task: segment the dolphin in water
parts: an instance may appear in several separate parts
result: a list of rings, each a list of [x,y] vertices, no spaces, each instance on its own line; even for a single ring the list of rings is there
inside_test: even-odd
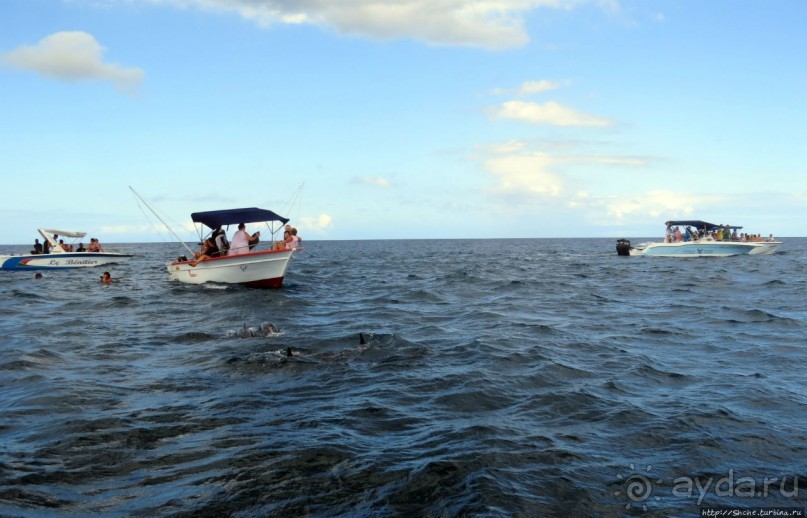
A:
[[[243,328],[238,334],[239,338],[266,337],[281,333],[275,324],[269,322],[263,322],[259,328],[247,327],[246,322],[243,326]]]

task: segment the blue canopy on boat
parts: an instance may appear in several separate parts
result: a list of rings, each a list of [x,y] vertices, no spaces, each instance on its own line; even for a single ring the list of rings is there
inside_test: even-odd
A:
[[[699,220],[672,220],[665,223],[667,227],[676,226],[690,226],[694,227],[698,229],[702,229],[713,230],[719,228],[723,228],[727,226],[732,229],[741,229],[743,226],[723,225],[715,224]]]
[[[212,229],[222,226],[240,223],[248,223],[278,221],[285,225],[290,219],[280,216],[269,210],[257,208],[252,208],[243,208],[211,211],[192,213],[191,217],[194,222],[203,224]]]

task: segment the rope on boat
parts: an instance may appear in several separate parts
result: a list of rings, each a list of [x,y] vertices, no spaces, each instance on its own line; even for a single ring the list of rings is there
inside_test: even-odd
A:
[[[130,185],[129,188],[135,196],[141,202],[146,206],[149,210],[162,224],[165,229],[166,229],[193,255],[193,251],[185,242],[180,236],[176,234],[170,226],[166,224],[154,208],[149,205]],[[154,228],[159,232],[159,226],[152,224],[153,228]],[[142,207],[140,207],[140,203],[137,204],[142,213]]]

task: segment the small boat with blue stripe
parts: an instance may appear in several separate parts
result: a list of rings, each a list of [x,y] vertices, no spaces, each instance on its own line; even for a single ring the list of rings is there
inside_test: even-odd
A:
[[[667,227],[664,242],[648,242],[633,246],[627,239],[619,239],[616,246],[617,254],[625,256],[691,257],[750,255],[773,254],[781,243],[771,236],[764,238],[760,235],[752,235],[737,232],[744,227],[739,226],[714,224],[700,220],[672,220],[665,223]]]
[[[65,245],[62,238],[80,239],[86,236],[86,232],[80,232],[39,228],[39,233],[44,239],[42,251],[36,250],[29,254],[18,254],[0,255],[0,270],[45,270],[87,267],[92,267],[125,262],[131,258],[132,254],[100,251],[71,251],[73,247],[69,245]]]

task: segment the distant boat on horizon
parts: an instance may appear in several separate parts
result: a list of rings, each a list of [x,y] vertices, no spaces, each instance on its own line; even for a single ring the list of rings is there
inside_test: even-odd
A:
[[[628,239],[618,239],[616,247],[618,255],[625,256],[689,257],[698,257],[711,256],[722,257],[738,255],[757,255],[774,253],[781,242],[774,240],[772,236],[766,239],[759,238],[739,237],[736,232],[743,226],[719,225],[699,220],[672,220],[666,222],[665,242],[646,242],[633,247]],[[681,233],[679,227],[685,227],[687,232]]]

